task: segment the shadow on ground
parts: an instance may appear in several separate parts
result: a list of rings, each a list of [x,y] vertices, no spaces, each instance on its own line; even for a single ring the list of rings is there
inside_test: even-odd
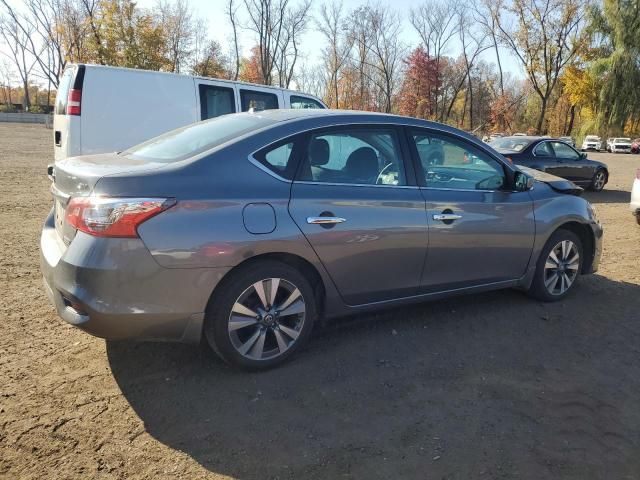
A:
[[[583,195],[588,201],[595,204],[614,203],[630,203],[630,192],[622,190],[609,190],[605,188],[605,189],[600,192],[585,192]]]
[[[458,298],[333,322],[315,334],[308,348],[287,365],[264,373],[245,373],[227,367],[204,349],[184,345],[112,343],[106,344],[112,372],[123,393],[152,436],[172,448],[186,452],[210,471],[242,479],[293,478],[508,478],[630,478],[640,472],[640,408],[640,286],[594,276],[583,278],[577,290],[564,303],[540,304],[513,290]]]

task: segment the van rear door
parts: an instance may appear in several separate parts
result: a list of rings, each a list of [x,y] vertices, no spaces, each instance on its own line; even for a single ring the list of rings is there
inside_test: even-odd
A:
[[[85,69],[85,65],[71,65],[65,69],[59,84],[55,102],[53,127],[54,135],[54,157],[56,161],[72,156],[81,154],[81,100]]]

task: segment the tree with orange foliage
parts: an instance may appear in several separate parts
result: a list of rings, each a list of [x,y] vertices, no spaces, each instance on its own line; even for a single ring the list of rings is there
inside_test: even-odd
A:
[[[254,46],[251,50],[251,55],[247,58],[243,58],[241,63],[239,76],[238,79],[245,82],[263,84],[263,77],[261,69],[260,55],[259,46]]]
[[[434,95],[439,86],[439,76],[435,59],[431,59],[422,45],[414,50],[407,58],[403,60],[406,66],[406,71],[404,80],[399,95],[399,114],[422,118],[432,118],[434,111]]]

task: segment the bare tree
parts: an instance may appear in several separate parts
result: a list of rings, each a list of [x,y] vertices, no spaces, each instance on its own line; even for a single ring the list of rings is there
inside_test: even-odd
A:
[[[574,57],[580,45],[580,28],[586,8],[584,0],[514,0],[506,6],[500,1],[496,8],[496,23],[501,41],[509,49],[521,63],[534,90],[540,99],[540,111],[536,128],[538,134],[543,133],[543,126],[549,101],[563,69]],[[509,23],[509,19],[502,15],[505,10],[516,18],[515,26]]]
[[[273,73],[276,66],[276,61],[279,50],[289,0],[244,0],[244,2],[249,19],[247,28],[257,35],[257,43],[261,73],[263,83],[270,86],[273,82]]]
[[[338,83],[341,71],[348,59],[349,54],[353,44],[350,38],[343,35],[343,6],[341,2],[335,1],[329,4],[323,4],[320,9],[320,18],[316,22],[316,26],[318,30],[326,39],[327,45],[323,51],[324,65],[327,76],[327,91],[329,103],[336,108],[340,108],[339,87]]]
[[[21,25],[16,18],[11,16],[0,18],[0,36],[8,48],[9,53],[5,53],[12,61],[15,68],[19,75],[23,89],[23,106],[25,110],[29,110],[31,104],[29,93],[29,84],[32,71],[37,62],[35,58],[28,53],[29,37],[33,32],[32,27],[28,25]]]
[[[157,5],[161,24],[165,32],[167,44],[167,55],[168,63],[167,67],[169,71],[179,73],[183,68],[187,66],[193,54],[194,40],[196,29],[193,14],[186,0],[177,0],[173,1],[165,0],[159,0]]]
[[[311,2],[310,0],[305,0],[295,8],[287,11],[283,23],[283,30],[276,60],[277,64],[278,79],[280,87],[288,88],[292,80],[295,67],[297,61],[300,53],[300,37],[305,31],[307,27]]]
[[[348,24],[348,38],[351,45],[350,68],[354,68],[357,72],[357,87],[358,91],[354,98],[351,98],[351,108],[358,108],[364,110],[369,110],[373,108],[373,103],[372,99],[373,91],[373,80],[374,74],[371,56],[372,46],[375,34],[374,27],[372,23],[375,16],[370,5],[364,5],[357,8],[350,13]]]
[[[240,67],[240,57],[238,37],[237,29],[238,27],[237,11],[238,7],[235,6],[235,0],[228,0],[226,7],[226,13],[232,26],[234,47],[235,68],[233,72],[233,80],[237,80],[239,75]]]
[[[392,112],[394,94],[399,84],[399,78],[401,62],[405,49],[400,39],[401,22],[398,14],[385,7],[379,7],[374,10],[370,10],[372,31],[372,56],[374,60],[373,65],[377,73],[374,77],[374,81],[379,88],[383,98],[382,110],[388,113]]]

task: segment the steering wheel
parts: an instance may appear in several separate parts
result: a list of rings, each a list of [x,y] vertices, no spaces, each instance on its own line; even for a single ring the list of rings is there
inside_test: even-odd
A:
[[[393,165],[393,163],[388,163],[379,173],[376,178],[375,183],[377,185],[381,183],[379,183],[381,180],[383,175],[387,169]]]

